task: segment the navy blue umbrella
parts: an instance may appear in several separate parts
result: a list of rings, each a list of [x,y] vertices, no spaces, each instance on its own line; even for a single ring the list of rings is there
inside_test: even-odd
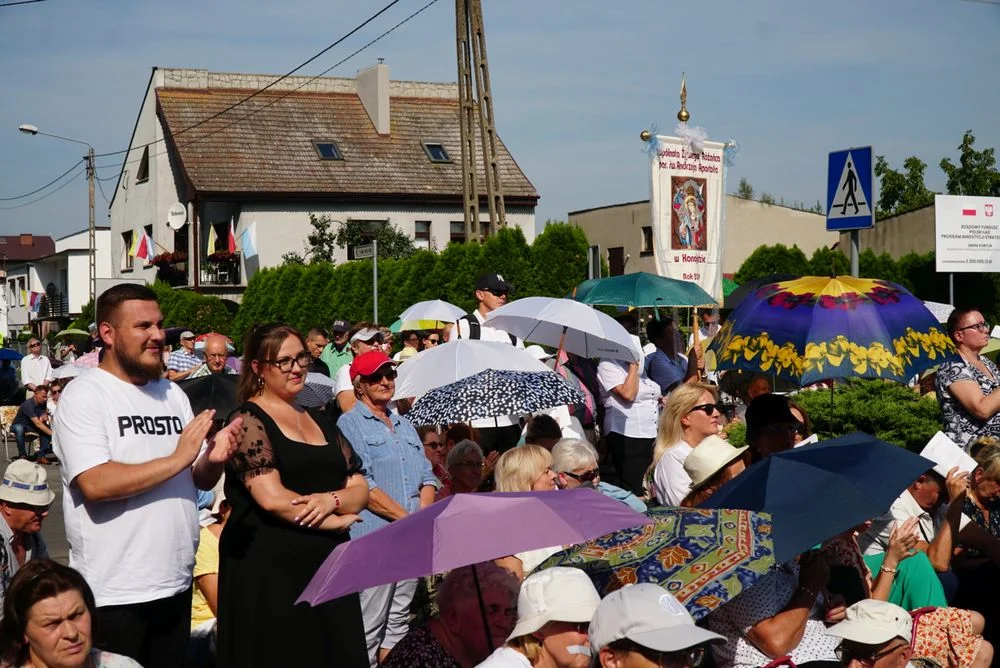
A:
[[[7,348],[0,348],[0,361],[5,360],[17,361],[22,359],[23,355],[17,351],[13,349]]]
[[[843,532],[885,512],[906,487],[935,465],[932,461],[862,432],[855,432],[838,438],[776,454],[758,462],[721,488],[701,506],[708,508],[727,508],[769,512],[772,516],[776,562],[782,563]]]

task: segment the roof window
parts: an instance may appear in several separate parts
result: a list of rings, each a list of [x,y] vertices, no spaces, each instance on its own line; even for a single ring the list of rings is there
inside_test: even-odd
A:
[[[438,163],[450,163],[452,161],[446,150],[442,144],[437,142],[422,142],[424,150],[431,162]]]
[[[314,146],[320,158],[324,160],[344,160],[344,157],[336,142],[330,141],[315,141]]]

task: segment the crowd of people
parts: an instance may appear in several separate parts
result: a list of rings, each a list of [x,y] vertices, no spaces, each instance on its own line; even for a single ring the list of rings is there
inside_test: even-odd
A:
[[[810,435],[808,415],[788,397],[773,393],[767,377],[752,378],[743,392],[743,411],[723,404],[697,339],[686,339],[671,318],[651,318],[644,327],[650,347],[641,363],[527,349],[583,393],[580,404],[462,424],[415,425],[407,418],[408,398],[395,397],[397,368],[445,341],[480,339],[526,348],[523,340],[489,325],[485,316],[506,303],[512,288],[499,274],[486,274],[475,283],[476,310],[439,330],[391,332],[371,322],[338,321],[302,333],[282,323],[253,327],[237,361],[226,337],[181,331],[177,350],[167,351],[156,294],[142,285],[119,285],[101,294],[96,306],[97,367],[66,383],[54,382],[39,353],[29,354],[20,366],[26,394],[15,422],[19,455],[0,480],[0,578],[4,593],[0,638],[0,666],[218,666],[331,665],[397,668],[648,668],[659,666],[857,665],[901,668],[913,662],[959,667],[991,665],[1000,616],[991,586],[1000,576],[1000,417],[1000,371],[981,355],[988,329],[977,310],[956,310],[947,324],[961,359],[941,366],[936,377],[948,434],[976,460],[972,471],[925,472],[882,514],[765,573],[756,583],[697,622],[668,590],[650,583],[627,586],[602,598],[583,570],[543,565],[563,544],[514,553],[425,578],[389,583],[313,606],[295,603],[331,551],[454,495],[592,489],[641,513],[651,506],[698,507],[755,462],[791,449]],[[210,374],[234,375],[237,409],[228,415],[194,412],[179,383]],[[59,463],[70,568],[51,561],[39,532],[54,497],[44,465]],[[335,387],[327,406],[304,408],[296,401],[310,373],[326,375]],[[746,425],[746,445],[730,445],[726,428],[737,419]],[[719,328],[717,313],[703,311],[701,337],[711,337]],[[643,321],[627,312],[618,321],[635,336]],[[29,455],[25,439],[33,434],[40,443]]]

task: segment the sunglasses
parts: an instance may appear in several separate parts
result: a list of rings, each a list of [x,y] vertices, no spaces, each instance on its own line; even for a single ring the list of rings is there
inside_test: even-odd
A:
[[[49,392],[52,396],[61,394],[62,390],[56,389],[54,389]]]
[[[444,448],[444,444],[438,441],[423,443],[424,447],[433,449],[435,450]]]
[[[397,372],[393,369],[390,369],[382,371],[377,371],[373,374],[360,376],[365,383],[376,383],[380,382],[384,379],[395,380],[397,376]]]
[[[709,403],[698,405],[693,407],[689,413],[697,411],[702,411],[708,416],[710,416],[717,412],[721,414],[722,410],[719,404]]]
[[[30,511],[40,515],[48,512],[50,508],[50,505],[39,506],[25,503],[10,503],[9,506],[16,509]]]
[[[878,652],[869,646],[860,647],[846,646],[842,644],[834,650],[836,658],[844,665],[848,665],[852,661],[857,661],[867,666],[873,666],[876,662],[885,657],[900,649],[908,646],[908,644],[898,644]]]
[[[437,345],[440,341],[440,339],[435,337],[436,338],[430,338],[426,339],[426,342],[433,345]]]
[[[600,477],[600,470],[597,468],[583,472],[580,475],[569,471],[563,471],[564,474],[580,482],[584,483],[591,482]]]
[[[384,336],[380,333],[374,335],[370,338],[366,340],[359,340],[359,342],[370,344],[380,344],[384,343]]]
[[[30,348],[40,347],[41,344],[37,342],[33,343],[31,343],[27,346]]]
[[[498,297],[503,297],[508,295],[508,291],[504,290],[496,290],[488,289],[487,292],[489,292],[495,296]]]

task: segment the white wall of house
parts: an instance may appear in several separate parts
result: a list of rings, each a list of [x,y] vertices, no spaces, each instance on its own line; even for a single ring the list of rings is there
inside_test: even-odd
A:
[[[174,232],[166,226],[167,213],[171,205],[180,200],[183,181],[182,175],[172,162],[166,148],[162,126],[156,114],[156,102],[155,87],[163,85],[163,69],[155,69],[138,116],[135,133],[109,213],[111,242],[108,263],[111,278],[141,278],[151,283],[155,278],[156,267],[138,258],[134,258],[129,269],[128,252],[122,234],[130,230],[134,235],[147,226],[151,226],[155,254],[174,251]],[[149,144],[148,177],[140,182],[138,178],[145,144]]]
[[[414,239],[418,222],[430,222],[430,240],[415,240],[418,246],[440,251],[449,244],[452,223],[463,223],[462,207],[413,207],[368,207],[296,204],[261,204],[249,203],[242,207],[236,232],[237,238],[246,227],[255,222],[260,268],[281,265],[283,255],[291,251],[302,253],[307,235],[313,230],[309,222],[309,214],[328,215],[336,221],[345,221],[352,219],[389,222]],[[535,222],[534,207],[506,207],[508,225],[522,230],[528,242],[533,242],[535,235]],[[334,260],[339,263],[347,261],[347,249],[338,249]],[[481,212],[482,220],[488,220],[488,209]],[[207,235],[207,227],[203,226],[203,235]],[[206,218],[203,223],[224,221],[211,221]]]

